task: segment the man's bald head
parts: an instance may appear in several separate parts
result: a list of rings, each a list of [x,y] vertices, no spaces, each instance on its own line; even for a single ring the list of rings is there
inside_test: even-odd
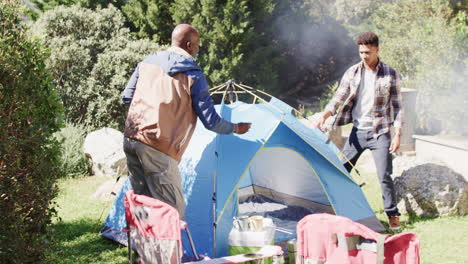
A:
[[[196,57],[198,53],[199,49],[199,35],[196,29],[192,26],[188,24],[178,24],[174,29],[172,33],[171,41],[171,45],[177,47],[181,48],[185,50],[194,57]]]

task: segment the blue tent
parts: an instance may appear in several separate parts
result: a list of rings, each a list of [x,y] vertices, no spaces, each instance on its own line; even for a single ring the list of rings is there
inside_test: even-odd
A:
[[[232,219],[239,214],[239,201],[249,197],[259,195],[288,206],[306,208],[311,212],[327,212],[347,217],[380,232],[385,230],[374,214],[358,184],[354,182],[341,163],[337,155],[339,151],[318,129],[309,129],[292,115],[292,107],[273,97],[270,101],[258,104],[249,104],[238,101],[231,104],[222,104],[215,107],[223,118],[232,122],[252,122],[252,127],[248,133],[241,135],[219,135],[205,129],[202,124],[198,124],[191,141],[179,165],[182,178],[184,195],[187,204],[186,216],[198,253],[204,253],[210,256],[228,256],[228,236],[232,226]],[[123,217],[123,193],[119,194],[102,231],[103,235],[113,239],[124,226]],[[128,189],[130,184],[126,183],[123,189]]]

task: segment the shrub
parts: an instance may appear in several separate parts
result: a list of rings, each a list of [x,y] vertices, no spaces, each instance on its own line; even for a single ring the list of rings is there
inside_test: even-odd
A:
[[[60,5],[65,6],[69,6],[78,5],[81,7],[93,9],[99,8],[103,8],[108,6],[111,4],[119,8],[127,2],[127,0],[32,0],[28,2],[33,4],[35,8],[30,8],[27,13],[29,17],[35,20],[41,15],[41,13],[52,9]]]
[[[88,96],[89,103],[86,110],[87,116],[84,121],[87,126],[96,128],[105,127],[122,128],[125,121],[125,107],[121,101],[121,92],[126,85],[138,62],[143,58],[144,54],[148,54],[154,52],[158,49],[156,45],[146,40],[128,42],[126,47],[120,50],[112,50],[104,52],[99,55],[87,80]]]
[[[0,62],[0,125],[2,129],[0,136],[0,258],[3,263],[39,263],[43,257],[46,248],[47,228],[55,212],[52,201],[57,194],[56,180],[62,175],[57,165],[57,160],[59,153],[59,142],[51,135],[61,127],[60,115],[62,110],[59,97],[56,93],[52,77],[45,65],[47,54],[38,42],[28,39],[20,14],[20,10],[15,1],[1,1],[0,6]]]
[[[89,132],[85,125],[69,123],[67,122],[64,128],[54,134],[55,138],[61,143],[61,154],[58,161],[61,168],[65,176],[72,177],[76,177],[86,175],[88,174],[88,164],[85,155],[83,151],[83,146],[84,140],[88,132]]]
[[[119,129],[123,127],[125,112],[124,106],[120,101],[120,95],[137,64],[144,56],[157,51],[159,46],[146,40],[133,41],[130,37],[129,30],[124,27],[124,20],[120,11],[111,5],[107,8],[94,11],[76,6],[70,7],[58,7],[45,13],[34,25],[33,32],[41,38],[46,46],[50,47],[51,55],[47,64],[56,77],[58,90],[62,99],[65,109],[65,116],[68,121],[74,123],[83,123],[92,128],[107,126]]]

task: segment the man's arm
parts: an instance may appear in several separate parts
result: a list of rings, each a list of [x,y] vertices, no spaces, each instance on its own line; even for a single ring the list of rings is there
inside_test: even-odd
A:
[[[393,124],[395,133],[391,143],[390,149],[389,149],[391,153],[397,152],[400,146],[401,129],[403,122],[403,116],[402,101],[400,89],[400,78],[399,74],[395,71],[392,81],[390,89],[390,98],[394,116],[393,117],[394,119]]]
[[[317,127],[321,130],[323,130],[323,126],[326,120],[335,113],[337,109],[341,106],[349,95],[350,91],[350,70],[349,70],[347,71],[346,71],[341,80],[338,88],[331,100],[327,105],[318,123],[317,122]]]
[[[139,76],[139,66],[137,66],[132,75],[126,87],[123,92],[122,99],[123,103],[126,104],[130,104],[133,98],[133,96],[135,92],[136,86]]]
[[[391,104],[393,108],[394,120],[393,125],[395,128],[399,128],[401,129],[403,121],[403,117],[402,100],[400,88],[400,78],[399,74],[395,71],[395,75],[392,79],[392,81],[390,89]]]
[[[205,77],[202,73],[201,76],[197,76],[194,83],[191,88],[192,105],[194,110],[199,118],[207,129],[220,134],[226,134],[233,133],[242,134],[247,132],[250,127],[250,123],[244,123],[234,124],[227,121],[221,118],[217,113],[212,103],[212,100],[208,90],[207,82]]]

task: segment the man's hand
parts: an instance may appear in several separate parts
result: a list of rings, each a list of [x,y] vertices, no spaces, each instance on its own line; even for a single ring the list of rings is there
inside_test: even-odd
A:
[[[237,134],[243,134],[247,132],[250,128],[251,127],[251,123],[237,123],[239,124],[234,124],[234,130],[233,132]]]
[[[396,133],[393,138],[389,149],[390,153],[394,153],[397,152],[400,146],[400,133]]]
[[[319,129],[323,132],[324,131],[324,127],[325,121],[333,114],[329,111],[325,111],[321,117],[320,118],[316,126]]]

